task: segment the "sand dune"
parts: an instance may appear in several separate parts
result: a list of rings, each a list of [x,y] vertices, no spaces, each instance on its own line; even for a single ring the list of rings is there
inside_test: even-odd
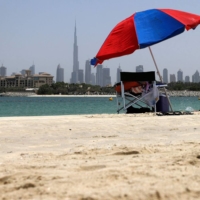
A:
[[[153,114],[147,114],[125,115],[126,114],[100,115],[62,116],[40,117],[11,117],[1,118],[0,123],[0,199],[40,199],[91,200],[114,199],[118,200],[147,199],[199,199],[200,194],[200,115],[198,112],[193,115],[173,116],[153,116]]]

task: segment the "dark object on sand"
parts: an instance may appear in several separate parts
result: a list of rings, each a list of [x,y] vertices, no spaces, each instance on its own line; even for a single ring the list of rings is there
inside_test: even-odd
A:
[[[147,107],[136,108],[132,106],[131,106],[127,108],[127,110],[126,114],[137,113],[142,113],[151,112],[151,109]]]

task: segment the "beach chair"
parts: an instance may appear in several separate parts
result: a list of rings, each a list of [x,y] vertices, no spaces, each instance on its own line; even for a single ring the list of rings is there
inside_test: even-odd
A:
[[[120,82],[115,85],[117,104],[117,113],[118,113],[123,110],[127,113],[137,113],[152,112],[156,112],[156,103],[159,99],[159,93],[158,88],[156,85],[155,72],[153,71],[149,71],[151,72],[120,72]]]

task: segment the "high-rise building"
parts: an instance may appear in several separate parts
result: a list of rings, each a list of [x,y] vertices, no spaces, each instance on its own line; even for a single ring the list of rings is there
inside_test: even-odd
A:
[[[90,60],[87,60],[85,64],[85,83],[87,84],[91,84],[91,67]]]
[[[189,76],[185,76],[185,82],[188,83],[190,82],[190,77]]]
[[[179,71],[177,73],[177,82],[180,82],[178,81],[183,82],[183,72],[180,68]]]
[[[103,71],[102,73],[103,69],[103,66],[101,65],[97,65],[96,68],[96,85],[98,85],[102,87],[103,85]]]
[[[140,66],[136,66],[136,72],[143,72],[143,65],[138,65]]]
[[[76,23],[75,25],[74,38],[73,53],[73,70],[71,75],[71,79],[70,82],[73,83],[78,83],[79,81],[78,72],[79,68],[78,53],[77,39],[76,30]]]
[[[35,65],[33,64],[34,65],[30,66],[29,70],[31,70],[31,75],[34,75],[35,73]]]
[[[78,71],[72,71],[71,76],[70,83],[77,83],[78,81]]]
[[[192,82],[196,83],[200,82],[200,76],[198,70],[193,74],[195,75],[192,75]]]
[[[163,69],[163,81],[164,83],[168,83],[168,71],[165,67],[165,69]]]
[[[26,69],[23,69],[19,72],[24,76],[25,76],[26,72]]]
[[[61,68],[60,63],[57,67],[56,76],[56,82],[64,82],[64,68]]]
[[[170,82],[176,82],[176,78],[175,74],[170,74]]]
[[[78,83],[84,83],[84,74],[83,69],[79,69],[78,72],[78,76],[79,78]]]
[[[91,83],[92,85],[96,85],[95,76],[95,74],[93,72],[91,75]]]
[[[103,68],[102,72],[103,74],[103,86],[106,86],[111,85],[111,79],[110,72],[110,68]]]
[[[2,66],[0,68],[0,76],[5,77],[7,74],[7,68],[3,66],[3,63]]]
[[[117,76],[116,81],[117,83],[120,82],[121,78],[120,80],[120,72],[122,72],[121,67],[120,69],[120,65],[117,69]]]

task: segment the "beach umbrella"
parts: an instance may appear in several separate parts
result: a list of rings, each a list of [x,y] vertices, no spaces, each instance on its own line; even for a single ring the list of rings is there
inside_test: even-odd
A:
[[[162,78],[160,74],[150,46],[158,43],[178,35],[182,33],[186,30],[195,29],[200,23],[200,15],[198,15],[182,11],[170,9],[149,9],[141,12],[137,12],[117,24],[109,34],[96,55],[91,61],[91,65],[102,64],[104,60],[108,60],[109,59],[126,55],[133,53],[136,49],[142,49],[148,47],[150,51],[152,57],[157,70],[158,76],[162,82]]]
[[[144,11],[135,13],[122,21],[115,26],[106,39],[98,52],[95,57],[91,60],[91,64],[94,65],[101,64],[105,60],[126,55],[133,53],[136,49],[142,49],[153,45],[175,36],[184,32],[185,28],[186,30],[195,29],[200,23],[200,15],[197,15],[177,10],[167,9],[151,9]]]

